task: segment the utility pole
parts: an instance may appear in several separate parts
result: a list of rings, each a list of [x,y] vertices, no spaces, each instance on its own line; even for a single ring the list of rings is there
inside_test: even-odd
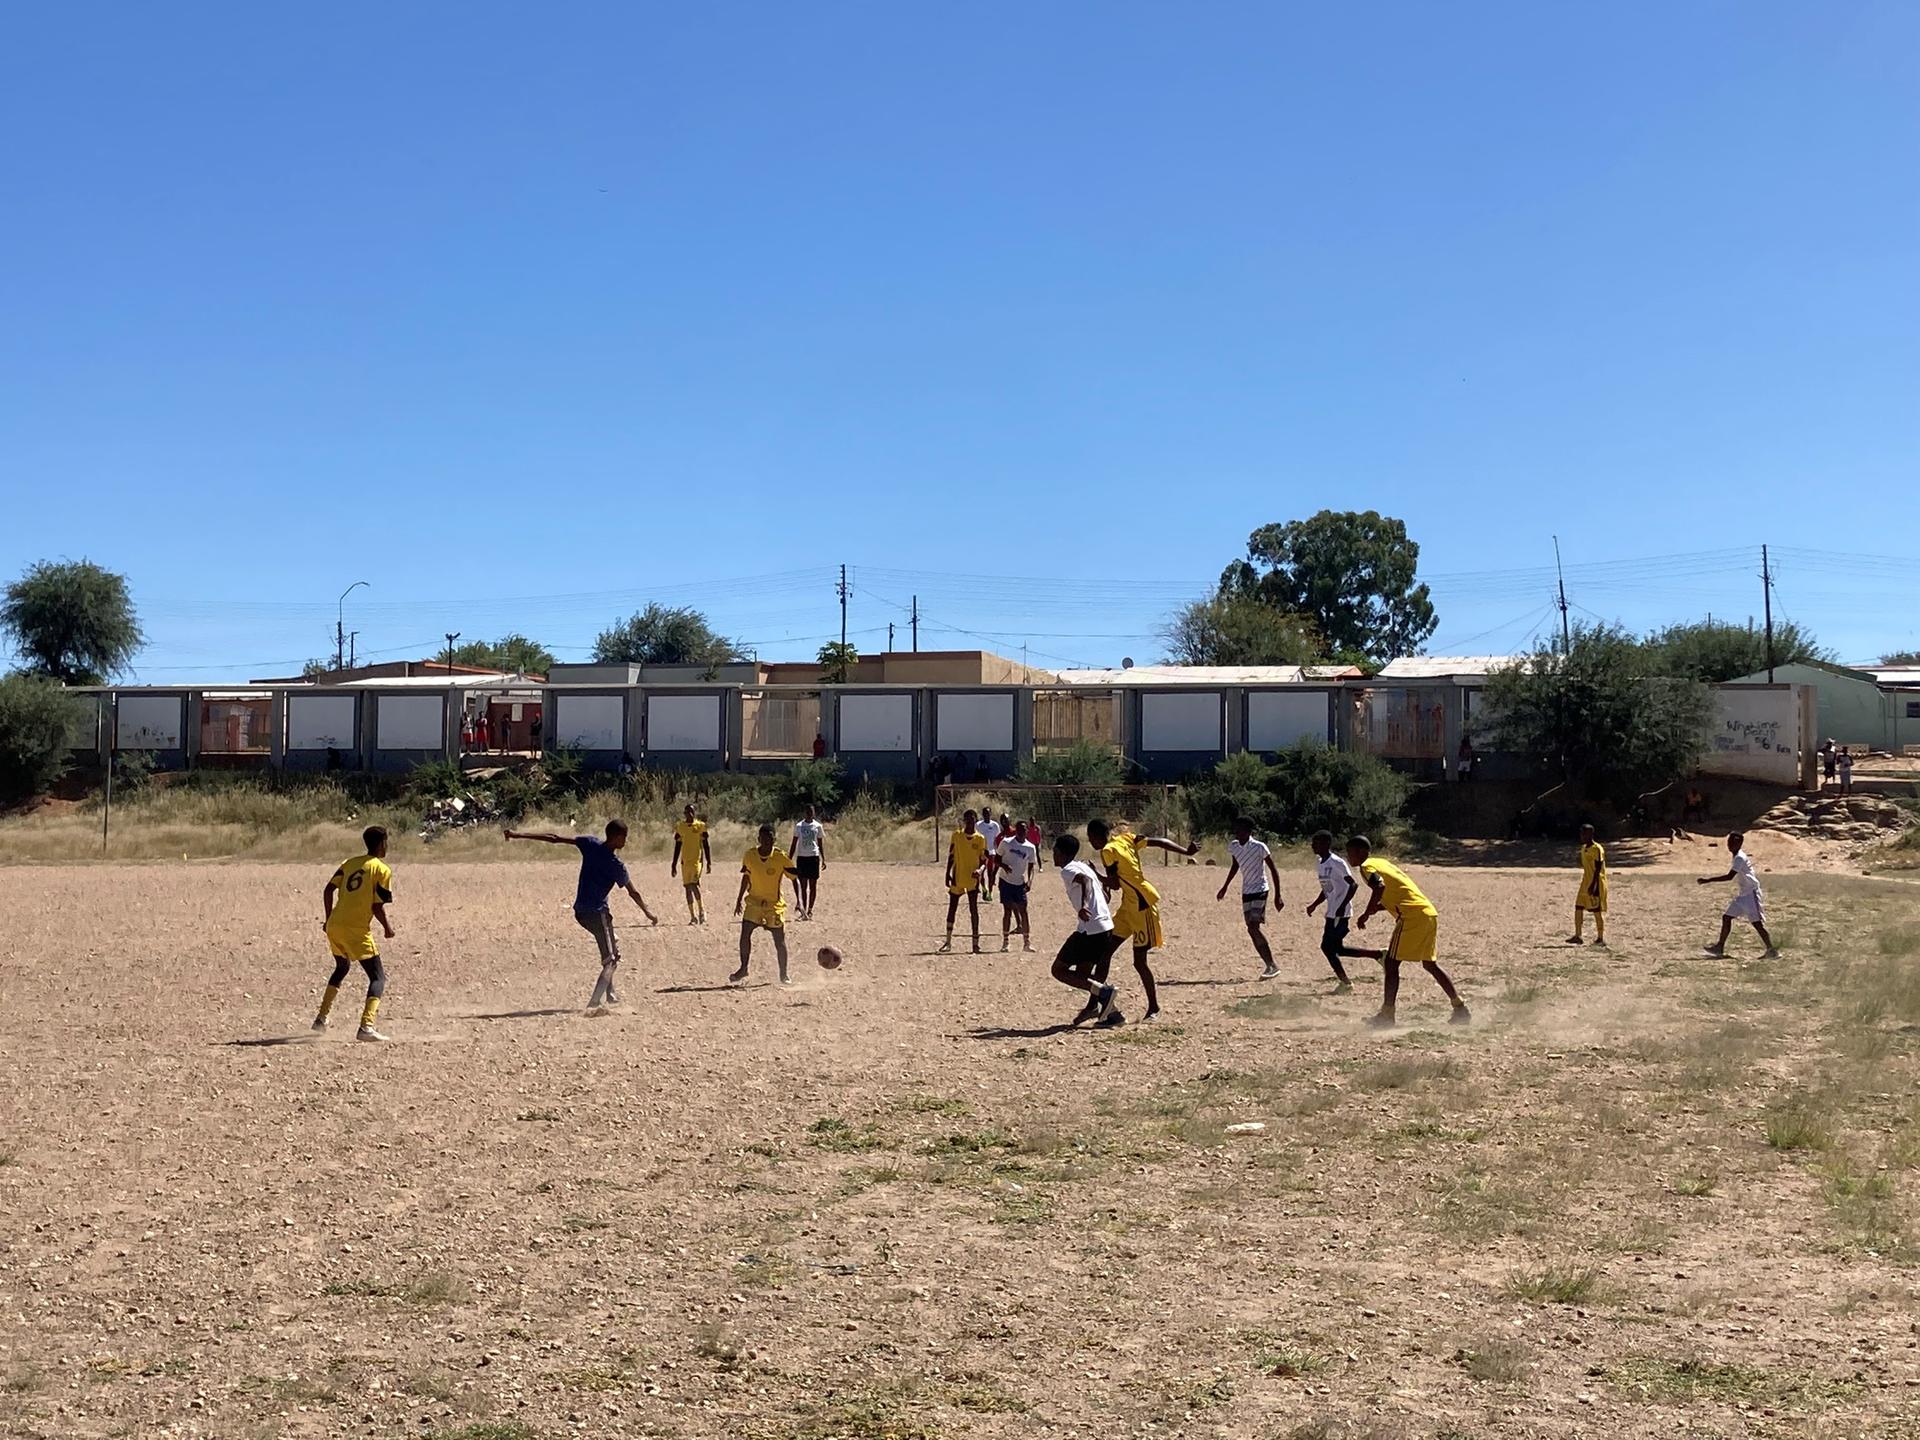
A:
[[[1765,648],[1769,685],[1775,682],[1774,646],[1771,601],[1772,584],[1768,546],[1762,543],[1762,574],[1765,612]]]
[[[343,615],[344,599],[355,589],[368,586],[369,582],[363,580],[355,582],[342,592],[337,603],[336,622],[336,650],[334,667],[335,671],[341,670],[344,659],[344,632]]]
[[[1563,634],[1563,653],[1570,653],[1571,646],[1570,635],[1569,608],[1564,586],[1564,575],[1561,563],[1560,549],[1556,535],[1553,539],[1556,562],[1556,572],[1558,579],[1558,599],[1557,604],[1561,614]]]
[[[348,640],[348,669],[357,668],[357,630],[349,632]]]
[[[917,594],[911,598],[910,622],[912,637],[912,648],[915,653],[918,649],[918,634],[919,618],[917,600]]]
[[[887,647],[888,653],[892,653],[894,646],[895,626],[893,622],[889,622],[887,627],[888,633],[888,638]]]
[[[450,678],[452,676],[454,667],[454,651],[455,643],[460,637],[461,632],[444,632],[447,643],[447,667]]]
[[[844,563],[839,566],[839,581],[837,587],[841,616],[841,626],[840,643],[843,654],[847,639],[847,611],[849,591],[847,579],[847,568]]]

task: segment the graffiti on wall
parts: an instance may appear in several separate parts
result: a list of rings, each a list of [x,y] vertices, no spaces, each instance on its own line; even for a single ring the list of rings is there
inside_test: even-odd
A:
[[[1750,754],[1791,751],[1793,746],[1781,742],[1781,723],[1775,720],[1761,720],[1726,717],[1713,737],[1713,748],[1716,752]]]

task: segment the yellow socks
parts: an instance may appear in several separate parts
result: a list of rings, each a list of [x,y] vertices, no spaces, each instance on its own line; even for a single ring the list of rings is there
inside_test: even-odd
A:
[[[330,985],[325,989],[316,1018],[316,1022],[322,1022],[326,1021],[334,1004],[339,992],[339,987]]]
[[[365,1003],[360,1020],[360,1029],[371,1029],[381,1002],[378,998],[368,998]]]

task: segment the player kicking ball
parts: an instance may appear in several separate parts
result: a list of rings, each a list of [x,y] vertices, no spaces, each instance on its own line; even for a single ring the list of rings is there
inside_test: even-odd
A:
[[[628,826],[617,818],[606,823],[603,839],[590,836],[568,836],[545,832],[503,831],[505,839],[574,846],[581,856],[574,908],[575,921],[594,937],[602,965],[587,1007],[590,1012],[619,1003],[615,987],[615,973],[621,958],[608,898],[615,887],[625,890],[651,924],[658,926],[658,919],[632,884],[626,867],[618,855],[628,839]]]
[[[771,825],[759,827],[756,847],[745,853],[734,914],[743,918],[739,935],[740,967],[727,977],[730,984],[743,982],[748,976],[754,930],[765,929],[772,935],[780,985],[789,985],[783,885],[792,882],[797,904],[800,898],[798,872],[788,854],[775,848],[775,833]]]
[[[311,1029],[324,1031],[341,986],[356,960],[367,975],[368,989],[355,1039],[365,1042],[384,1042],[387,1038],[373,1026],[384,991],[384,968],[371,928],[377,920],[386,939],[395,938],[384,907],[392,901],[392,871],[384,860],[388,846],[388,831],[376,825],[363,831],[364,854],[341,863],[323,890],[323,928],[335,964]]]
[[[1574,908],[1575,920],[1574,932],[1565,942],[1574,945],[1584,944],[1584,922],[1590,913],[1595,923],[1595,948],[1608,949],[1605,937],[1606,914],[1608,906],[1608,878],[1604,848],[1597,843],[1595,827],[1589,823],[1581,826],[1579,858],[1582,872]]]
[[[1112,831],[1104,819],[1093,819],[1086,826],[1090,842],[1098,848],[1104,870],[1103,885],[1120,896],[1114,911],[1114,932],[1132,941],[1134,963],[1147,999],[1146,1021],[1159,1017],[1156,982],[1148,960],[1153,949],[1164,947],[1165,940],[1159,907],[1160,893],[1145,877],[1139,853],[1142,848],[1155,848],[1187,857],[1196,854],[1199,846],[1156,837],[1141,839],[1128,830]],[[1104,969],[1098,978],[1106,979]]]
[[[1697,883],[1704,885],[1735,881],[1737,888],[1723,915],[1719,939],[1705,948],[1704,954],[1723,959],[1733,923],[1739,919],[1751,924],[1765,946],[1761,959],[1777,959],[1781,953],[1772,940],[1765,924],[1764,897],[1753,864],[1743,850],[1744,834],[1736,831],[1728,836],[1726,844],[1732,858],[1729,870],[1723,875],[1700,878]]]
[[[1077,859],[1080,847],[1077,837],[1065,833],[1056,839],[1053,849],[1054,862],[1063,879],[1069,903],[1077,918],[1076,927],[1058,952],[1051,968],[1052,977],[1065,986],[1088,993],[1088,1002],[1072,1023],[1077,1026],[1093,1019],[1103,1025],[1124,1024],[1124,1017],[1115,1007],[1116,986],[1105,981],[1107,967],[1124,939],[1115,932],[1104,886],[1090,865]]]
[[[697,816],[693,805],[684,806],[683,819],[674,826],[675,841],[670,864],[670,875],[678,874],[682,883],[691,926],[706,924],[701,881],[704,872],[713,866],[708,828]]]
[[[1263,927],[1269,903],[1276,914],[1285,909],[1280,890],[1280,877],[1268,846],[1254,837],[1252,820],[1240,816],[1233,821],[1232,830],[1234,838],[1229,847],[1231,865],[1215,899],[1224,900],[1236,874],[1241,878],[1243,919],[1255,949],[1264,965],[1260,980],[1271,979],[1280,974]]]
[[[1395,927],[1386,950],[1352,950],[1347,953],[1380,960],[1383,966],[1383,998],[1381,1010],[1367,1022],[1374,1028],[1392,1028],[1396,1023],[1396,1007],[1401,963],[1420,963],[1437,982],[1452,1005],[1450,1024],[1468,1024],[1472,1016],[1446,973],[1437,963],[1438,911],[1411,880],[1391,862],[1371,857],[1369,839],[1354,835],[1347,844],[1347,859],[1371,892],[1370,903],[1358,919],[1358,928],[1365,929],[1371,916],[1384,911],[1395,916]]]

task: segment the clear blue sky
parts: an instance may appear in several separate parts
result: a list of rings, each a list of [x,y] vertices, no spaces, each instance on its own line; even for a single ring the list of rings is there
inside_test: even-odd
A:
[[[853,630],[868,645],[916,590],[929,621],[921,641],[1094,663],[1153,658],[1164,613],[1211,582],[1256,525],[1328,508],[1377,508],[1408,520],[1442,614],[1434,652],[1507,650],[1545,619],[1557,532],[1577,605],[1631,623],[1759,610],[1758,545],[1781,547],[1779,604],[1853,659],[1920,642],[1920,5],[1881,3],[1300,4],[23,6],[11,14],[0,74],[0,476],[0,573],[42,557],[88,557],[130,575],[150,635],[142,679],[245,677],[327,652],[340,589],[365,652],[411,654],[518,626],[576,659],[606,622],[651,597],[697,605],[768,657],[810,653],[838,625],[831,566],[854,567]]]

